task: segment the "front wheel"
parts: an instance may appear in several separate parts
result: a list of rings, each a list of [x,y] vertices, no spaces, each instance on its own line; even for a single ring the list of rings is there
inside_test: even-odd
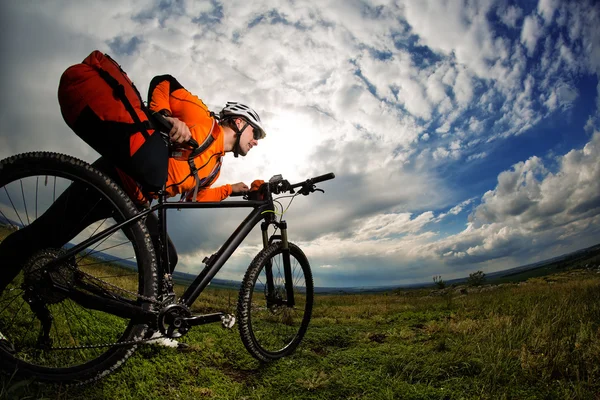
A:
[[[237,310],[241,337],[246,348],[252,356],[262,361],[272,361],[291,354],[298,346],[306,332],[311,317],[314,293],[312,275],[308,261],[301,249],[289,242],[289,268],[286,272],[287,251],[281,242],[275,242],[260,252],[251,263],[244,277],[240,291]]]

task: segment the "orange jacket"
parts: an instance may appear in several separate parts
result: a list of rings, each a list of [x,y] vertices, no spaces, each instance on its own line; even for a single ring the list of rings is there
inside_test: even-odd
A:
[[[222,158],[225,154],[224,147],[224,135],[222,129],[211,115],[207,107],[200,99],[183,88],[176,79],[169,75],[154,77],[150,84],[148,102],[151,111],[158,112],[180,119],[189,127],[193,138],[201,145],[211,133],[215,140],[210,146],[194,159],[200,181],[200,185],[196,201],[220,201],[228,197],[232,191],[231,185],[227,185],[211,188],[211,184],[219,177]],[[187,200],[191,200],[196,184],[196,179],[190,173],[190,167],[187,161],[180,161],[170,157],[169,162],[166,190],[170,198],[181,193]],[[146,199],[135,182],[130,181],[124,182],[125,188],[134,201],[144,203]]]

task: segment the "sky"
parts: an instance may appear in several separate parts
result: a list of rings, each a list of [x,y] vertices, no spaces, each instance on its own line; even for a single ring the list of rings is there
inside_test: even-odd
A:
[[[336,287],[398,285],[464,277],[478,270],[488,273],[535,262],[600,243],[600,5],[593,0],[479,1],[398,0],[242,1],[57,1],[7,0],[0,5],[1,40],[0,103],[0,158],[27,151],[42,150],[64,152],[91,162],[99,156],[69,129],[61,116],[56,94],[60,76],[67,67],[82,61],[94,48],[109,54],[119,62],[143,94],[154,75],[171,74],[216,112],[228,101],[243,101],[261,115],[268,136],[244,158],[227,154],[218,184],[269,178],[277,173],[292,182],[334,171],[336,179],[319,185],[325,192],[295,199],[283,217],[289,224],[289,239],[303,249],[311,262],[316,286]],[[194,273],[203,268],[202,258],[215,252],[246,215],[244,210],[169,211],[169,231],[180,255],[177,270]],[[260,228],[256,228],[216,277],[237,280],[260,248]]]

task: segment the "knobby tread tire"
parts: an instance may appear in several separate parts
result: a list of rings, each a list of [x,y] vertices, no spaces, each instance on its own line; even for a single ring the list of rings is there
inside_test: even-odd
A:
[[[56,176],[79,179],[92,186],[107,197],[121,213],[124,219],[130,218],[138,212],[136,208],[122,189],[109,178],[86,162],[67,155],[50,152],[30,152],[9,157],[0,161],[0,187],[29,173],[45,173],[49,176]],[[32,377],[40,381],[76,385],[89,383],[104,377],[122,365],[135,352],[136,344],[125,347],[111,347],[106,352],[84,364],[71,367],[62,368],[40,367],[15,358],[0,350],[0,365],[6,373],[27,377]],[[145,288],[143,295],[156,300],[158,288],[157,264],[151,239],[146,226],[139,220],[130,227],[134,243],[138,250],[138,270]],[[141,324],[135,325],[131,324],[127,329],[129,334],[124,340],[138,340],[144,337],[147,327]],[[145,307],[149,309],[153,306],[146,303]]]
[[[314,287],[312,274],[307,257],[297,245],[289,243],[290,256],[298,260],[302,269],[306,286],[306,306],[304,316],[298,331],[295,337],[283,350],[276,352],[265,351],[255,338],[252,328],[252,324],[250,312],[253,290],[259,275],[267,261],[274,256],[281,253],[284,245],[280,242],[275,242],[270,245],[259,252],[255,257],[248,268],[243,279],[239,294],[237,309],[238,325],[241,338],[244,345],[250,354],[257,359],[264,362],[270,362],[291,354],[298,347],[306,332],[311,318],[314,299]]]

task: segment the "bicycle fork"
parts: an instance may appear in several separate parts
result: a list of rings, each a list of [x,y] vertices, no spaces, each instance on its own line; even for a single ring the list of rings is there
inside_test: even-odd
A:
[[[293,278],[290,255],[289,245],[287,235],[287,225],[286,221],[282,221],[278,222],[271,222],[280,229],[281,235],[273,235],[270,240],[281,239],[282,245],[282,253],[286,295],[286,300],[281,299],[277,299],[275,289],[272,264],[271,259],[267,260],[265,266],[267,293],[267,306],[269,307],[274,304],[282,303],[291,308],[295,306],[293,286]],[[263,244],[265,249],[269,244],[268,229],[269,223],[263,222],[261,225]]]

